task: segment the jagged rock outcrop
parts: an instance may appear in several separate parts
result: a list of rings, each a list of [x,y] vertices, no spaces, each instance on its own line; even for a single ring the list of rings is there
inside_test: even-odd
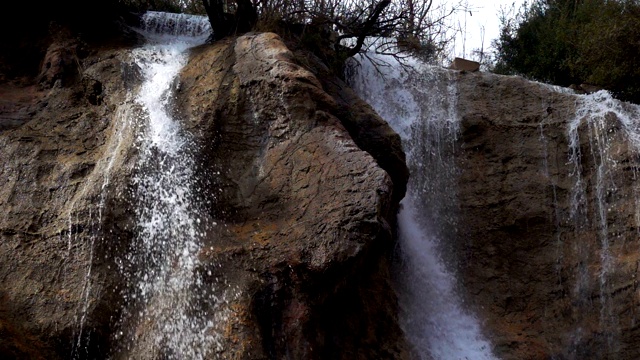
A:
[[[409,353],[396,320],[396,302],[389,284],[388,256],[393,245],[393,224],[398,200],[404,192],[407,173],[399,139],[369,107],[358,101],[351,110],[310,72],[294,62],[294,56],[274,34],[255,34],[196,48],[176,85],[176,112],[203,147],[199,175],[209,187],[199,196],[212,198],[208,216],[219,224],[208,233],[201,255],[200,271],[213,289],[234,294],[225,302],[224,350],[212,353],[211,357],[252,359],[275,358],[334,359],[407,358]],[[3,154],[0,170],[0,252],[0,358],[106,358],[113,347],[126,282],[117,267],[133,236],[134,224],[132,181],[135,171],[137,126],[130,120],[138,110],[127,94],[140,83],[126,50],[101,49],[80,58],[71,54],[76,66],[41,71],[41,86],[0,85],[3,96],[1,115],[19,119],[15,121],[0,119],[0,145]],[[376,129],[371,139],[357,135],[356,124],[362,120]],[[50,46],[54,55],[63,47]],[[391,176],[382,169],[397,169]],[[343,99],[351,93],[342,87]],[[375,147],[389,146],[388,152]],[[351,131],[342,122],[349,120]]]
[[[461,234],[454,246],[465,288],[480,317],[484,320],[497,355],[502,359],[633,359],[639,358],[637,315],[639,294],[637,283],[639,257],[637,185],[638,151],[621,121],[625,114],[635,116],[631,106],[617,103],[605,98],[585,98],[542,84],[530,82],[521,78],[468,73],[458,75],[458,110],[462,123],[456,158],[460,171],[458,192]],[[571,147],[571,128],[575,124],[576,147]]]

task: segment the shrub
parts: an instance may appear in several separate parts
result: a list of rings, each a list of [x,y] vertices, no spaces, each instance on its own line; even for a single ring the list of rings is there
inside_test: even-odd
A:
[[[520,74],[539,80],[563,86],[586,83],[605,88],[621,99],[640,103],[640,0],[536,0],[529,5],[525,5],[515,16],[503,18],[500,37],[493,43],[496,50],[494,72],[506,74]]]

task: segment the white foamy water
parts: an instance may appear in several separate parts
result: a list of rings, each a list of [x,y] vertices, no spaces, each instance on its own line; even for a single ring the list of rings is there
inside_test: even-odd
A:
[[[142,17],[141,32],[151,41],[163,40],[167,42],[174,42],[177,40],[183,40],[194,45],[201,43],[207,38],[211,31],[210,23],[207,17],[194,15],[148,11]]]
[[[421,359],[452,360],[466,359],[483,360],[495,359],[490,344],[483,336],[478,319],[466,309],[456,289],[457,283],[455,276],[442,256],[447,240],[455,236],[457,225],[456,179],[458,172],[451,155],[458,135],[458,118],[456,108],[457,88],[448,71],[423,65],[416,62],[412,63],[413,70],[403,71],[392,58],[381,58],[392,66],[374,68],[368,60],[360,59],[362,64],[351,77],[350,85],[401,135],[411,174],[405,199],[398,217],[400,243],[399,258],[395,263],[396,283],[399,298],[401,326]]]
[[[619,212],[615,211],[610,197],[623,190],[618,187],[624,179],[618,177],[623,173],[617,168],[628,165],[618,163],[617,158],[621,151],[612,140],[618,133],[617,128],[620,127],[629,143],[629,147],[637,153],[640,149],[640,106],[622,102],[615,99],[606,91],[600,91],[595,93],[577,97],[576,113],[569,125],[569,164],[572,168],[573,185],[571,195],[571,206],[570,219],[573,223],[577,232],[595,230],[600,247],[598,250],[600,265],[597,281],[599,286],[600,328],[606,338],[607,353],[616,353],[619,349],[619,336],[620,320],[613,310],[613,306],[611,277],[616,275],[616,260],[611,251],[612,242],[622,241],[621,234],[610,228],[618,225]],[[589,278],[583,275],[577,277],[573,296],[581,301],[589,287]],[[640,189],[636,186],[629,191],[635,197],[635,226],[640,225]],[[583,178],[586,169],[594,169],[594,175],[591,179]],[[588,143],[589,153],[582,153],[581,143]],[[637,169],[632,166],[632,177],[637,180]],[[593,194],[595,202],[590,205],[588,194]],[[584,164],[585,160],[589,163],[588,168]]]
[[[179,72],[187,60],[186,50],[206,40],[206,18],[179,14],[148,13],[143,19],[143,32],[150,43],[132,52],[132,58],[140,68],[144,80],[135,101],[141,107],[141,114],[135,119],[139,134],[137,140],[140,152],[136,173],[133,196],[136,200],[135,213],[136,219],[135,238],[121,268],[129,284],[129,289],[125,290],[125,307],[117,340],[122,346],[121,351],[131,358],[204,359],[212,352],[221,350],[221,341],[215,326],[227,316],[221,307],[225,299],[215,295],[211,284],[205,285],[198,268],[201,264],[198,257],[202,249],[202,240],[209,224],[201,215],[212,199],[203,199],[196,178],[196,157],[199,147],[190,134],[184,131],[173,113],[173,86]]]

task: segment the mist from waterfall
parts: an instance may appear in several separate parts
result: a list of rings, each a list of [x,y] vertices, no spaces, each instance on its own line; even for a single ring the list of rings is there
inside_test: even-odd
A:
[[[401,326],[410,342],[422,359],[452,360],[456,359],[495,359],[490,344],[483,336],[479,320],[466,308],[459,294],[451,257],[446,254],[447,242],[455,236],[458,227],[456,185],[458,170],[454,162],[453,155],[459,131],[459,121],[456,109],[457,89],[450,71],[413,62],[410,68],[402,68],[392,57],[377,57],[378,62],[387,64],[377,67],[367,59],[361,58],[350,77],[350,85],[365,100],[401,135],[410,173],[407,193],[398,216],[399,234],[399,253],[395,262],[395,284],[399,298]]]

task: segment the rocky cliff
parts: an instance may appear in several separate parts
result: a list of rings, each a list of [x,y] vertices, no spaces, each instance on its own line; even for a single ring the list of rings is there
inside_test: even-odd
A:
[[[393,231],[398,199],[403,196],[407,173],[399,137],[364,103],[337,79],[319,79],[301,65],[275,34],[254,34],[195,48],[176,85],[175,112],[205,151],[198,155],[203,198],[209,198],[205,217],[218,224],[207,233],[197,270],[213,288],[232,294],[223,305],[224,316],[210,314],[222,336],[224,346],[211,357],[252,359],[273,358],[407,358],[409,352],[396,320],[396,299],[390,288],[388,257],[394,243]],[[147,323],[142,322],[126,330],[140,346],[117,338],[123,324],[120,313],[129,284],[119,269],[136,230],[134,217],[136,160],[137,115],[141,111],[130,95],[141,84],[138,71],[129,58],[129,48],[102,48],[81,56],[72,37],[51,44],[35,86],[15,81],[0,85],[2,108],[0,123],[0,205],[4,210],[0,216],[0,355],[5,358],[33,359],[131,357],[138,358],[170,356],[144,347]],[[370,124],[372,131],[362,132],[360,123]],[[317,74],[323,66],[316,61]]]
[[[46,58],[60,60],[52,67],[43,62],[41,73],[59,77],[56,81],[30,85],[19,82],[7,82],[2,85],[0,128],[0,146],[2,153],[0,176],[0,204],[3,209],[0,219],[0,278],[3,284],[0,296],[0,354],[9,358],[55,358],[69,356],[75,337],[83,326],[93,331],[95,351],[104,348],[109,332],[110,319],[117,311],[113,304],[118,304],[114,290],[118,285],[118,280],[104,244],[115,240],[117,236],[110,236],[106,210],[111,207],[113,197],[126,186],[131,153],[126,147],[131,140],[124,130],[119,104],[125,103],[127,88],[135,86],[135,79],[127,77],[128,67],[126,52],[106,49],[97,54],[84,58],[81,69],[72,50],[54,41]],[[62,66],[64,57],[75,60]]]
[[[364,66],[353,75],[353,86],[402,135],[411,174],[405,206],[410,210],[401,212],[401,260],[397,268],[397,286],[402,312],[401,321],[409,339],[425,354],[439,354],[438,358],[455,358],[510,359],[635,359],[640,355],[636,346],[638,297],[638,240],[639,210],[637,182],[640,106],[618,102],[605,92],[577,96],[570,90],[528,81],[522,78],[453,71],[422,65],[406,72],[396,68],[376,69],[364,60]],[[453,296],[442,278],[452,279],[447,271],[432,265],[422,265],[425,259],[444,264],[458,278]],[[467,314],[451,311],[442,302],[455,302],[458,295],[464,297],[464,308],[479,321],[469,321]],[[434,327],[447,336],[430,336]],[[439,256],[423,256],[427,249]],[[473,332],[476,325],[485,335]]]
[[[457,75],[459,117],[461,121],[461,132],[455,156],[460,172],[458,187],[462,234],[454,244],[462,281],[490,333],[497,355],[503,359],[634,359],[639,357],[637,315],[639,294],[637,283],[639,257],[637,185],[638,153],[635,122],[639,121],[637,109],[629,104],[618,103],[603,93],[586,96],[573,95],[568,91],[514,77],[463,73]]]
[[[411,359],[412,353],[398,324],[398,303],[390,284],[390,254],[394,244],[395,216],[408,176],[399,136],[313,55],[302,50],[291,52],[275,34],[250,34],[191,49],[189,61],[172,87],[171,109],[195,140],[197,196],[207,201],[201,217],[214,226],[206,229],[195,271],[212,297],[224,300],[212,308],[195,309],[212,319],[219,342],[209,353],[211,358],[378,359]],[[432,218],[446,220],[434,230],[450,241],[443,246],[460,279],[460,292],[479,319],[496,355],[502,359],[638,359],[637,322],[640,207],[638,200],[638,108],[598,93],[586,96],[518,78],[478,73],[447,72],[447,84],[429,93],[442,97],[453,96],[458,123],[439,130],[435,124],[419,124],[423,132],[437,132],[430,140],[451,153],[439,153],[427,177],[435,182],[419,185],[422,193],[455,189],[432,198],[443,203],[430,205],[441,212]],[[1,59],[0,108],[0,207],[0,357],[21,359],[92,358],[158,358],[175,356],[154,344],[152,320],[137,320],[134,310],[123,316],[132,281],[121,270],[136,237],[136,177],[143,169],[139,166],[140,105],[132,99],[143,80],[131,57],[131,47],[140,41],[133,32],[114,43],[97,47],[78,39],[69,29],[53,28],[37,69],[15,74],[5,71],[16,64]],[[396,110],[406,112],[411,104],[402,102]],[[433,150],[425,145],[416,154]]]
[[[392,232],[396,207],[392,200],[403,191],[407,172],[395,188],[388,173],[383,170],[384,163],[357,147],[375,152],[366,137],[352,138],[344,127],[341,115],[347,105],[336,100],[312,73],[295,62],[294,56],[274,33],[246,36],[195,49],[192,59],[182,72],[179,94],[181,108],[195,134],[207,144],[205,158],[209,167],[221,175],[211,182],[211,196],[217,197],[211,215],[225,224],[207,241],[212,247],[203,256],[216,275],[235,284],[241,294],[233,303],[232,326],[228,328],[228,356],[235,358],[405,358],[407,351],[396,323],[394,297],[389,287],[388,264],[385,259],[393,243]],[[356,117],[373,116],[380,131],[375,131],[395,158],[395,167],[403,163],[399,137],[361,100],[350,103]]]

